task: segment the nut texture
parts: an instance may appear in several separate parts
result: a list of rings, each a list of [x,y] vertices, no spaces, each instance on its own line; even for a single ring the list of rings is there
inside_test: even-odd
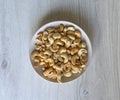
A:
[[[86,42],[82,40],[80,31],[76,30],[74,26],[66,26],[62,24],[61,24],[57,27],[49,27],[42,32],[38,33],[37,37],[35,41],[35,48],[31,54],[31,58],[33,63],[34,68],[36,68],[41,67],[43,71],[43,74],[46,78],[50,79],[55,80],[59,83],[62,83],[62,77],[70,77],[74,74],[78,73],[82,73],[86,67],[87,60],[88,58],[88,54]]]

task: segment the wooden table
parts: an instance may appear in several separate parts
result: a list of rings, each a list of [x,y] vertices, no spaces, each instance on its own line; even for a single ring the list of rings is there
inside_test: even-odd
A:
[[[120,0],[0,0],[0,100],[120,100],[120,40]],[[75,23],[85,30],[89,37],[92,43],[93,51],[93,56],[90,65],[81,77],[71,82],[63,84],[56,84],[48,82],[40,77],[33,69],[29,59],[29,44],[32,37],[39,27],[44,24],[51,21],[55,21],[56,20],[65,20],[70,21]]]

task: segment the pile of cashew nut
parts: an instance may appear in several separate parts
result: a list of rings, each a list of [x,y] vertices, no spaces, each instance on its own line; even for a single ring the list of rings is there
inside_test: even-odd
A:
[[[86,43],[84,40],[82,40],[80,31],[77,30],[73,27],[75,26],[66,26],[62,24],[58,25],[60,26],[54,27],[50,27],[46,29],[45,30],[45,31],[38,33],[35,42],[35,48],[31,54],[31,60],[32,58],[34,68],[36,68],[41,67],[43,71],[43,75],[48,78],[51,79],[55,80],[60,83],[62,83],[62,78],[65,77],[70,77],[74,74],[78,73],[82,73],[86,67],[87,60],[88,56],[88,53]]]

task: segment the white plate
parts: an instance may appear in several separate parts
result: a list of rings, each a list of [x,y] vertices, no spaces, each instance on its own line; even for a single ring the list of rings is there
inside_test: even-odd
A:
[[[88,55],[87,68],[89,64],[92,56],[92,48],[91,43],[88,37],[84,31],[82,30],[84,29],[82,29],[77,25],[71,22],[65,21],[54,21],[49,23],[48,23],[39,28],[38,30],[33,37],[30,45],[30,50],[29,55],[31,55],[31,53],[34,49],[35,45],[35,40],[37,36],[38,33],[44,31],[46,28],[51,27],[55,27],[60,25],[61,24],[67,25],[71,25],[75,27],[75,28],[81,32],[82,38],[85,42],[86,42],[88,51]],[[63,77],[62,80],[64,82],[62,83],[71,81],[79,77],[81,74],[77,73],[79,74],[75,74],[73,75],[69,78],[67,78]],[[43,72],[41,68],[42,67],[38,67],[37,69],[34,68],[39,75],[45,79],[51,81],[52,82],[56,82],[56,81],[49,79],[43,76],[42,72],[43,74]],[[32,64],[32,61],[30,57],[31,62]]]

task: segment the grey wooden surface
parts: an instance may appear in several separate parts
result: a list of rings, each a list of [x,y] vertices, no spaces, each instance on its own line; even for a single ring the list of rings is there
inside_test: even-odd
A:
[[[120,0],[0,0],[0,100],[120,100],[120,40]],[[39,27],[44,24],[51,21],[55,21],[56,20],[67,20],[75,23],[83,28],[88,35],[92,43],[93,49],[93,57],[90,64],[88,68],[82,76],[78,79],[72,82],[63,84],[57,84],[48,82],[40,77],[33,69],[29,60],[29,44],[32,37]]]

